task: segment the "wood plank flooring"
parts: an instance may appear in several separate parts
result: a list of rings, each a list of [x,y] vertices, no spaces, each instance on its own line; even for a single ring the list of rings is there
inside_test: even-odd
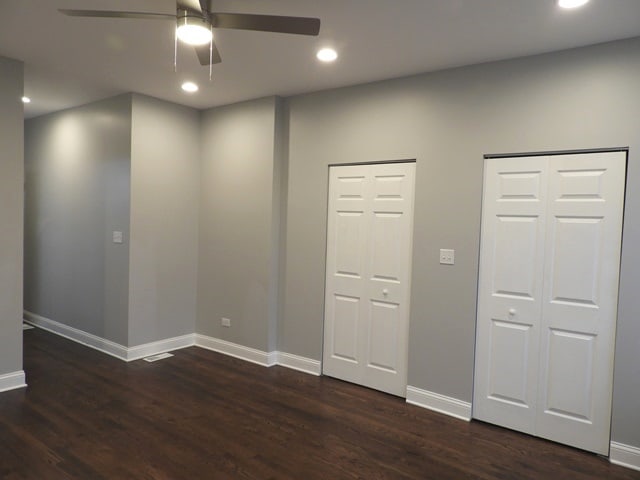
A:
[[[154,363],[139,361],[126,363],[51,334],[37,329],[25,331],[25,368],[29,388],[0,394],[0,480],[36,479],[41,480],[76,479],[89,480],[134,479],[173,480],[194,479],[438,479],[640,479],[640,473],[612,465],[605,458],[478,422],[469,423],[406,404],[404,400],[329,378],[311,376],[280,367],[265,368],[195,347],[175,352],[174,357]]]

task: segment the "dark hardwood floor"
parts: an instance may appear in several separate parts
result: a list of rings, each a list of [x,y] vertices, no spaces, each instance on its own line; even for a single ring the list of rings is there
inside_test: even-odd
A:
[[[356,479],[640,479],[640,473],[612,465],[604,458],[478,422],[468,423],[406,404],[404,400],[325,377],[315,377],[279,367],[269,369],[195,347],[175,352],[175,357],[151,364],[140,360],[128,364],[38,329],[25,331],[25,367],[29,388],[0,394],[0,478],[4,480],[111,479]]]

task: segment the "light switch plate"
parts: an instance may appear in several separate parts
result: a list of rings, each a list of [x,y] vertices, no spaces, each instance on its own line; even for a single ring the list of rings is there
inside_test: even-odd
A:
[[[450,265],[454,265],[455,261],[455,251],[452,249],[440,249],[440,264]]]
[[[231,320],[228,318],[222,317],[221,320],[221,325],[224,327],[230,327],[231,325]]]
[[[120,244],[124,243],[123,242],[123,232],[119,231],[113,231],[113,243]]]

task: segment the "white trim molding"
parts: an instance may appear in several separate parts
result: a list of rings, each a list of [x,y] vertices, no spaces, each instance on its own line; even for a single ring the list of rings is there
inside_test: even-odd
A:
[[[193,346],[197,346],[246,361],[268,367],[279,365],[305,373],[317,376],[321,375],[321,362],[316,360],[278,351],[267,352],[220,339],[199,334],[189,334],[131,347],[127,347],[111,341],[30,312],[24,311],[24,318],[29,324],[79,343],[127,362],[141,359],[150,356]]]
[[[640,471],[640,448],[611,441],[610,446],[610,454],[609,458],[610,462],[617,465],[635,470]]]
[[[140,345],[127,348],[127,356],[126,361],[132,361],[159,354],[193,346],[195,345],[195,334],[188,334],[186,335],[180,336]]]
[[[321,376],[321,362],[316,360],[311,359],[283,352],[278,352],[277,360],[277,364],[284,367],[305,373],[317,376]]]
[[[253,363],[268,367],[273,366],[277,364],[277,352],[266,352],[216,338],[199,334],[195,334],[195,345],[199,347],[207,349]]]
[[[411,386],[407,386],[406,399],[407,403],[428,409],[454,417],[462,420],[471,421],[471,403],[462,401],[457,399]]]
[[[27,386],[25,378],[25,374],[22,370],[6,374],[0,375],[0,392],[4,392],[20,388],[23,388]]]
[[[149,356],[188,347],[195,345],[195,335],[191,334],[162,340],[132,347],[126,347],[122,345],[75,328],[30,312],[24,311],[24,319],[29,323],[37,327],[79,343],[127,362],[134,361]]]
[[[69,326],[42,316],[24,310],[24,319],[29,323],[37,327],[102,352],[122,360],[127,361],[127,347],[111,341]]]

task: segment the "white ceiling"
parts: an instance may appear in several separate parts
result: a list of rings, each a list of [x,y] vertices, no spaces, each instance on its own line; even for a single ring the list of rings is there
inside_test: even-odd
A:
[[[640,0],[594,0],[577,11],[560,10],[553,0],[213,0],[212,11],[320,17],[322,23],[319,37],[226,30],[215,31],[216,41],[224,62],[213,67],[213,82],[208,81],[208,68],[200,66],[194,54],[185,47],[179,46],[177,74],[173,71],[174,29],[172,22],[140,20],[69,18],[58,13],[57,8],[102,9],[174,13],[174,0],[0,0],[0,55],[21,60],[25,62],[25,93],[34,101],[25,107],[25,116],[30,117],[126,92],[138,92],[197,108],[204,108],[271,95],[285,96],[459,66],[558,50],[640,35]],[[334,46],[341,57],[333,64],[320,64],[315,58],[316,50],[324,46]],[[187,78],[201,85],[201,91],[191,95],[183,93],[178,86]]]

